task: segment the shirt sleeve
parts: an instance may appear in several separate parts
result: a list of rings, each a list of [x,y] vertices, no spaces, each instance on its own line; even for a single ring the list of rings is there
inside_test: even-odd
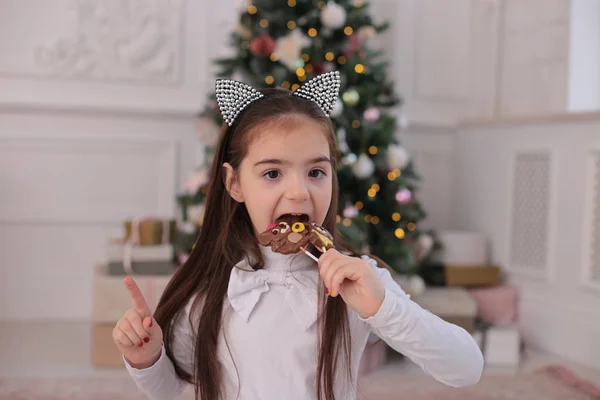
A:
[[[394,280],[388,270],[377,266],[376,261],[366,256],[362,256],[372,266],[385,288],[385,295],[383,303],[376,314],[368,318],[359,318],[371,326],[372,331],[394,349],[409,358],[418,365],[429,375],[438,381],[450,386],[457,387],[472,385],[478,382],[482,374],[484,363],[482,352],[474,339],[465,329],[444,320],[414,302],[410,298]]]
[[[132,367],[124,357],[125,366],[130,375],[133,379],[140,390],[151,400],[165,400],[177,398],[184,390],[188,386],[188,382],[180,379],[176,374],[173,363],[166,353],[164,345],[163,344],[160,357],[156,363],[149,367],[144,369],[139,369]],[[194,339],[188,317],[188,313],[184,312],[174,324],[172,350],[173,356],[185,371],[193,374],[193,355]]]

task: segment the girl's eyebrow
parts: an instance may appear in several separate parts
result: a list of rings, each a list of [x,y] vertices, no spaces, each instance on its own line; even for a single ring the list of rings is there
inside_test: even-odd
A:
[[[292,162],[285,160],[280,159],[276,159],[272,158],[274,159],[264,159],[255,163],[254,167],[259,166],[265,164],[289,165]],[[328,157],[322,156],[310,160],[307,162],[307,166],[309,164],[313,164],[321,162],[326,162],[331,163],[331,161]]]

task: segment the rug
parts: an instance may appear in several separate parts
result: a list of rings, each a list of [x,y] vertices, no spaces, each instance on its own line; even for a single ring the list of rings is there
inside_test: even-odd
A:
[[[439,399],[462,400],[600,400],[600,388],[592,383],[579,378],[565,368],[558,366],[550,366],[528,374],[484,376],[477,385],[465,388],[453,388],[445,386],[426,376],[402,376],[403,379],[391,379],[390,374],[378,376],[376,372],[361,380],[358,399],[371,400],[394,400],[398,399],[419,400],[435,400]],[[147,400],[128,376],[112,377],[47,379],[0,379],[0,399],[9,400]],[[181,399],[193,399],[192,395],[184,395]]]

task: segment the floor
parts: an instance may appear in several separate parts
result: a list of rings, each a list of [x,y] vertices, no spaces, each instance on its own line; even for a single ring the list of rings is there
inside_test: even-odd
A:
[[[16,323],[0,322],[0,377],[61,377],[84,376],[119,375],[123,374],[123,369],[97,369],[91,364],[90,351],[90,326],[87,322],[75,323],[37,321]],[[568,361],[557,356],[526,346],[519,368],[498,368],[486,367],[485,373],[503,373],[512,374],[531,371],[548,364],[558,364],[568,367],[579,376],[592,382],[600,382],[600,371]],[[409,361],[393,360],[377,371],[377,375],[388,374],[397,377],[400,373],[407,376],[423,373],[420,369]]]

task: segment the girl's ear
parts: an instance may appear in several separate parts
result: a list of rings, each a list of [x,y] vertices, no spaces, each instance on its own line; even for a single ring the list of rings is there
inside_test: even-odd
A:
[[[225,180],[225,185],[226,189],[231,197],[238,202],[242,203],[244,201],[238,178],[233,168],[230,164],[226,162],[223,165]]]

